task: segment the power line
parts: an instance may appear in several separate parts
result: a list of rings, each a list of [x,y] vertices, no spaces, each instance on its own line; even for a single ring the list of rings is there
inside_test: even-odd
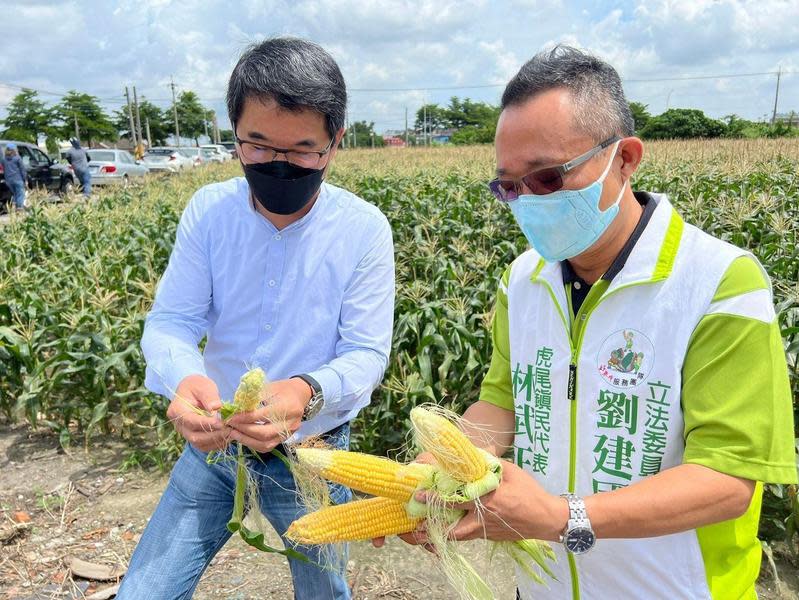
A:
[[[625,83],[657,82],[678,81],[698,80],[711,79],[721,79],[745,77],[749,77],[769,75],[778,75],[778,72],[770,72],[745,73],[717,75],[710,75],[684,76],[664,78],[640,79],[621,79]],[[789,71],[785,71],[782,73],[786,73]]]
[[[753,77],[771,75],[777,76],[780,71],[765,71],[761,72],[715,74],[649,78],[622,78],[623,83],[652,83],[663,82],[737,78]],[[361,93],[428,91],[434,91],[468,89],[486,89],[504,87],[506,83],[498,83],[494,84],[457,84],[441,86],[392,87],[380,88],[348,88],[348,92]],[[1,86],[22,90],[26,89],[34,91],[40,94],[64,97],[68,94],[64,92],[57,92],[39,89],[6,82],[0,82]],[[95,97],[99,100],[118,102],[124,104],[120,97]],[[225,97],[206,97],[201,100],[208,102],[220,102],[225,101]],[[149,102],[171,102],[170,98],[149,98]],[[797,72],[784,70],[781,75],[794,74]]]

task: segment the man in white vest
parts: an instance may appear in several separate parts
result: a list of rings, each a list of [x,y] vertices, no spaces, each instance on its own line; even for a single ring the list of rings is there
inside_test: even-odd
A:
[[[551,541],[558,556],[556,579],[543,588],[518,571],[519,597],[600,599],[753,598],[762,554],[757,535],[763,482],[796,483],[797,475],[789,379],[768,276],[750,253],[712,237],[684,222],[665,194],[634,192],[630,182],[644,154],[616,70],[599,59],[573,48],[559,47],[531,58],[505,88],[496,136],[497,178],[489,184],[493,194],[510,208],[532,247],[510,264],[499,285],[493,329],[493,358],[479,398],[466,412],[472,438],[500,457],[512,448],[514,462],[506,464],[500,488],[482,499],[482,510],[470,510],[453,531],[456,539],[541,539]]]

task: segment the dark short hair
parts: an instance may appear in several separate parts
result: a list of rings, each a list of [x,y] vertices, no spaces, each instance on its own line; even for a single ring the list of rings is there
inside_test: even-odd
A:
[[[248,47],[238,61],[230,77],[227,93],[227,105],[229,117],[234,129],[241,115],[246,99],[252,98],[262,101],[273,99],[281,108],[293,111],[311,109],[323,115],[331,138],[344,126],[347,100],[346,87],[341,71],[332,56],[316,43],[294,37],[276,37]]]
[[[541,93],[558,88],[564,88],[571,92],[575,106],[574,117],[576,126],[595,139],[597,143],[614,135],[625,137],[634,135],[634,122],[617,72],[611,65],[588,53],[570,46],[558,45],[552,49],[540,52],[522,66],[520,70],[507,85],[502,96],[501,108],[522,104]]]

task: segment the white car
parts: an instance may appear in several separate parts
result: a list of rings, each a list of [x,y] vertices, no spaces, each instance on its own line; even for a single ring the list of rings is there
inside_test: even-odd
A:
[[[224,146],[220,144],[205,144],[200,146],[201,148],[206,149],[210,149],[214,151],[221,157],[223,161],[231,160],[232,156]]]
[[[226,162],[224,158],[216,149],[212,148],[202,147],[200,149],[202,153],[204,160],[208,163],[221,163]]]
[[[192,166],[196,167],[207,163],[208,161],[203,153],[203,149],[198,147],[181,147],[179,150],[181,154],[188,158],[192,161]]]
[[[192,161],[181,153],[179,148],[173,147],[154,147],[149,149],[144,156],[143,160],[149,168],[150,172],[157,173],[157,172],[176,173],[185,169],[192,167]]]

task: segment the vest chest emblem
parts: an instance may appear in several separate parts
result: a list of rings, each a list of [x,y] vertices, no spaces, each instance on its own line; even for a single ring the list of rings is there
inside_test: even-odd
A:
[[[645,334],[633,329],[624,329],[615,332],[608,336],[601,345],[597,358],[597,369],[602,378],[610,385],[617,388],[625,388],[636,387],[644,381],[651,370],[654,363],[655,353],[653,344]]]

